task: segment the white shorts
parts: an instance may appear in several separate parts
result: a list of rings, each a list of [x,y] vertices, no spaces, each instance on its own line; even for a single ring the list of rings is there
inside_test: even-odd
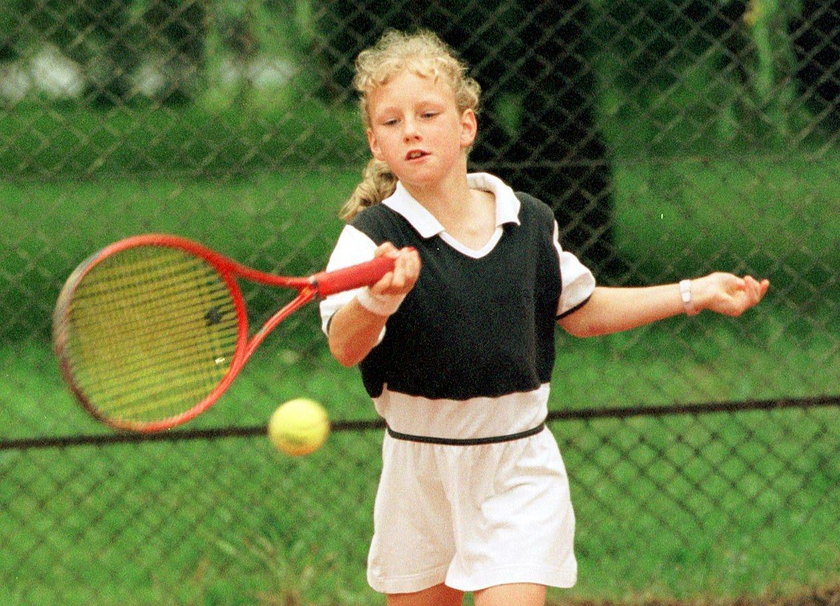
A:
[[[441,583],[462,591],[474,591],[505,583],[530,583],[568,588],[575,585],[577,568],[573,547],[575,521],[564,463],[553,435],[547,428],[535,436],[511,441],[475,446],[429,444],[396,439],[386,434],[383,445],[383,468],[374,510],[374,534],[368,560],[368,582],[374,590],[384,593],[405,593],[419,591]]]

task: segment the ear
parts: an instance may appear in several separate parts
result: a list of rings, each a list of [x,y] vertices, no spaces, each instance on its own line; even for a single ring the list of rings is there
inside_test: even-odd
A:
[[[461,116],[461,145],[465,148],[472,146],[475,140],[477,132],[477,118],[475,112],[471,109],[466,109]]]
[[[367,137],[368,141],[369,147],[374,158],[381,161],[383,160],[381,148],[379,145],[373,129],[368,128],[366,132]]]

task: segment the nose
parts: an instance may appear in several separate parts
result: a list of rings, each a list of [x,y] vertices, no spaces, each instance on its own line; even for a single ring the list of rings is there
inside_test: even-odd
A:
[[[413,118],[409,118],[404,121],[403,135],[405,140],[409,140],[416,139],[419,135],[416,122]]]

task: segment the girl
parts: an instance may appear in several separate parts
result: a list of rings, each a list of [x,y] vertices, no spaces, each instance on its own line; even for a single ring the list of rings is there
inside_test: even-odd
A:
[[[374,534],[368,561],[368,582],[394,606],[461,604],[464,592],[473,592],[476,606],[543,605],[547,586],[570,587],[576,582],[576,562],[573,550],[574,518],[566,473],[556,441],[544,425],[553,363],[555,325],[580,338],[625,330],[682,313],[692,315],[704,309],[735,316],[759,302],[769,284],[720,272],[677,284],[638,288],[596,287],[592,273],[558,243],[558,227],[548,206],[511,188],[493,175],[467,173],[467,154],[476,137],[480,86],[466,75],[466,66],[431,32],[408,35],[393,30],[357,58],[355,85],[361,96],[361,111],[373,160],[342,214],[351,222],[343,229],[327,267],[332,270],[385,254],[395,260],[395,268],[372,287],[328,297],[320,306],[331,353],[345,366],[360,364],[363,383],[388,427],[383,446],[383,468],[374,511]]]

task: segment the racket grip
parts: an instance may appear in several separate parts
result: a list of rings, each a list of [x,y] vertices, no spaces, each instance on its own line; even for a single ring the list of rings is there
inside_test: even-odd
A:
[[[367,262],[351,266],[343,269],[326,272],[320,272],[315,274],[310,278],[320,296],[325,297],[332,294],[374,284],[386,274],[394,269],[394,259],[382,256]]]

